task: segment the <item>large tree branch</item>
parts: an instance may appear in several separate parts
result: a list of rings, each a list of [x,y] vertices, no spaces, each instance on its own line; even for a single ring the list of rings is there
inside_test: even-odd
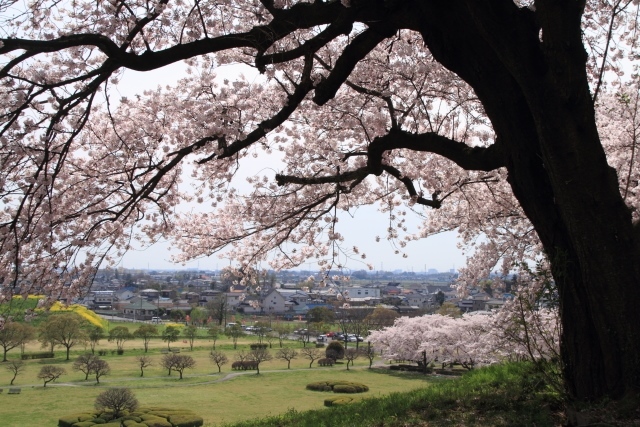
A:
[[[279,10],[269,24],[255,27],[244,33],[224,35],[213,38],[208,38],[174,46],[155,52],[148,50],[139,55],[126,50],[131,41],[128,39],[121,47],[105,35],[87,33],[64,36],[51,40],[34,40],[15,38],[0,39],[0,55],[20,50],[25,51],[18,62],[22,62],[32,56],[42,53],[49,53],[80,46],[95,46],[119,66],[139,71],[148,71],[197,56],[237,48],[254,48],[260,53],[266,51],[273,43],[297,30],[330,24],[335,20],[336,15],[341,15],[346,9],[338,2],[324,3],[318,2],[314,4],[301,3],[287,10]],[[0,77],[6,76],[12,67],[18,64],[13,61],[0,72]]]
[[[382,156],[385,151],[397,149],[406,149],[423,152],[429,152],[440,155],[454,162],[465,170],[474,170],[491,171],[506,165],[498,142],[488,147],[471,147],[461,142],[450,139],[435,133],[414,134],[401,130],[392,129],[388,134],[374,139],[368,149],[368,166],[372,174],[379,175],[383,172]]]
[[[345,48],[328,77],[322,80],[316,88],[313,100],[316,104],[320,105],[324,104],[334,97],[339,88],[347,79],[357,64],[364,58],[381,42],[385,39],[392,36],[397,30],[396,26],[386,25],[376,25],[375,28],[369,28],[360,34]]]
[[[417,135],[402,130],[391,130],[387,135],[375,138],[368,148],[368,165],[351,171],[329,175],[306,177],[278,174],[276,176],[276,183],[281,186],[286,184],[315,185],[333,183],[339,184],[347,182],[361,182],[367,175],[379,175],[386,172],[402,182],[415,203],[436,208],[441,208],[441,202],[438,198],[438,193],[434,193],[431,200],[422,197],[416,190],[412,179],[403,175],[401,171],[390,165],[382,164],[383,152],[395,149],[406,149],[437,154],[447,158],[467,170],[475,170],[490,171],[505,165],[497,143],[488,147],[471,147],[461,142],[452,140],[437,134],[431,133]],[[350,188],[354,187],[353,183]]]
[[[265,65],[275,63],[282,63],[316,52],[322,47],[340,35],[348,35],[352,29],[354,21],[355,9],[351,8],[347,8],[344,12],[339,15],[337,19],[328,26],[316,36],[297,47],[287,51],[275,53],[267,55],[258,54],[255,59],[256,67],[262,72],[264,72]]]

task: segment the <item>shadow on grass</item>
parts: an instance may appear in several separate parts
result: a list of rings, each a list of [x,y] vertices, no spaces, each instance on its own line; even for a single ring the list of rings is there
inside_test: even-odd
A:
[[[386,367],[374,367],[367,371],[369,372],[414,382],[420,383],[426,386],[426,385],[443,380],[454,379],[458,377],[447,377],[436,375],[430,373],[426,374],[422,372],[408,371],[393,370]]]

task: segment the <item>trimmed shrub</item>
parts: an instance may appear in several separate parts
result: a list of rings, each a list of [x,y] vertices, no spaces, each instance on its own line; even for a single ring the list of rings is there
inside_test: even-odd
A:
[[[328,357],[327,358],[323,358],[318,360],[317,364],[320,366],[333,366],[335,362],[336,361],[332,358]]]
[[[181,414],[177,414],[170,416],[169,421],[176,427],[199,427],[203,426],[204,422],[203,418],[195,415]]]
[[[79,416],[85,414],[73,414],[75,415],[70,415],[59,418],[58,423],[58,427],[72,427],[73,424],[79,422]]]
[[[357,393],[357,391],[355,387],[348,385],[335,385],[333,388],[333,392],[338,393]]]
[[[318,391],[332,391],[336,393],[360,393],[369,391],[369,387],[364,384],[354,382],[346,381],[326,381],[322,382],[318,382],[307,384],[306,388],[309,390]]]
[[[202,427],[204,423],[203,418],[186,409],[170,409],[159,407],[144,407],[138,409],[134,412],[113,420],[113,413],[109,411],[68,415],[59,419],[58,427],[87,427],[97,425],[101,427]]]
[[[337,397],[332,397],[324,400],[324,406],[328,407],[345,405],[350,403],[353,402],[353,398],[344,396],[341,396]]]
[[[333,341],[328,344],[326,349],[325,354],[327,358],[331,358],[335,360],[342,359],[344,358],[345,349],[341,342],[337,341]]]
[[[250,346],[251,350],[263,349],[267,349],[268,348],[268,344],[264,343],[251,343]]]
[[[21,355],[21,360],[35,359],[54,358],[55,354],[52,352],[39,352],[35,353],[26,353]]]
[[[155,419],[160,418],[162,418],[155,414],[147,413],[148,414],[144,414],[140,417],[142,421],[140,422],[144,422]]]
[[[157,418],[149,420],[145,420],[143,424],[145,424],[149,427],[173,427],[172,423],[165,419],[160,417],[157,417]]]
[[[104,411],[106,412],[99,413],[98,416],[108,422],[113,420],[115,418],[113,412],[109,411]]]
[[[306,389],[316,391],[332,391],[332,387],[326,382],[318,382],[314,383],[311,383],[306,385]]]

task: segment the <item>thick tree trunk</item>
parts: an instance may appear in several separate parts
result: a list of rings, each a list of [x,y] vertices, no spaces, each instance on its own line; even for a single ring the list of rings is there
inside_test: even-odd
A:
[[[507,165],[509,183],[540,238],[550,260],[559,292],[563,332],[561,344],[565,382],[569,396],[579,400],[593,400],[605,397],[618,398],[629,392],[637,392],[640,384],[640,324],[635,318],[640,300],[640,269],[638,242],[634,242],[630,213],[621,198],[615,173],[608,165],[598,134],[585,68],[585,55],[581,39],[579,2],[537,2],[536,21],[529,10],[519,9],[510,2],[479,2],[460,0],[414,2],[422,17],[417,25],[435,58],[470,84],[479,96],[491,120]]]

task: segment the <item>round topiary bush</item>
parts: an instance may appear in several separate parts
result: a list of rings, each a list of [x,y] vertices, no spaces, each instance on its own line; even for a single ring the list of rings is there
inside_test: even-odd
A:
[[[331,341],[328,345],[325,351],[326,357],[334,360],[343,359],[344,357],[345,351],[344,347],[341,342],[337,341]]]
[[[202,426],[204,421],[203,418],[195,415],[176,414],[170,417],[170,422],[176,427],[195,427]]]
[[[336,393],[360,393],[369,391],[369,387],[365,385],[365,384],[347,381],[323,381],[321,382],[316,382],[307,384],[306,389],[314,391],[332,391]]]
[[[170,409],[158,407],[147,408],[138,408],[135,412],[127,413],[118,418],[113,419],[113,413],[109,412],[82,413],[64,416],[59,419],[58,423],[58,427],[89,427],[93,426],[106,427],[202,427],[204,423],[203,418],[188,410],[180,409]]]
[[[331,384],[330,386],[328,382],[314,382],[316,383],[311,383],[306,385],[306,389],[316,391],[332,391],[332,389]]]

